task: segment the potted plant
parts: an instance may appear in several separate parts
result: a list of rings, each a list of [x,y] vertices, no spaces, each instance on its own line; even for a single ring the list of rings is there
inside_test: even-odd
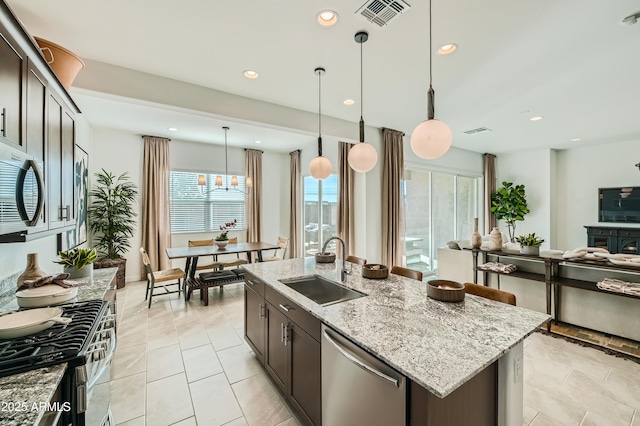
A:
[[[504,220],[508,227],[510,242],[514,243],[516,225],[516,221],[524,221],[524,215],[531,211],[527,208],[527,203],[525,193],[525,185],[517,185],[513,186],[513,183],[504,181],[502,188],[499,188],[496,192],[491,195],[491,212],[495,215],[498,220]]]
[[[539,255],[539,249],[544,240],[537,237],[534,232],[530,234],[516,237],[516,241],[520,244],[520,252],[523,254],[535,255]]]
[[[230,222],[220,226],[221,234],[215,238],[215,244],[220,248],[225,248],[228,243],[228,233],[230,228],[234,228],[237,224],[237,219]]]
[[[135,184],[129,181],[129,177],[126,172],[117,177],[113,174],[103,169],[95,175],[98,183],[90,192],[91,203],[88,210],[89,228],[94,234],[96,250],[103,256],[95,262],[97,267],[119,267],[116,277],[117,287],[121,288],[125,286],[126,266],[126,260],[123,256],[130,248],[129,240],[133,235],[136,223],[134,219],[136,215],[132,205],[137,201],[138,192]]]
[[[67,251],[60,251],[58,254],[59,260],[53,262],[64,266],[64,272],[69,274],[69,278],[80,278],[91,277],[93,270],[93,263],[97,258],[97,252],[95,249],[81,248],[75,248]]]

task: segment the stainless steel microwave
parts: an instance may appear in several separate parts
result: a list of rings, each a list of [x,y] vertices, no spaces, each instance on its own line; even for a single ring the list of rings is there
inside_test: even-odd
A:
[[[0,235],[12,234],[23,237],[27,234],[44,230],[43,210],[45,199],[45,189],[42,174],[42,168],[34,157],[8,145],[0,143]]]

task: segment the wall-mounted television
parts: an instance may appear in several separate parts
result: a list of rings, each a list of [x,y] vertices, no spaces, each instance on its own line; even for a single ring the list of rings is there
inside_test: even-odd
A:
[[[599,222],[632,223],[640,223],[640,187],[621,187],[617,188],[599,188]]]

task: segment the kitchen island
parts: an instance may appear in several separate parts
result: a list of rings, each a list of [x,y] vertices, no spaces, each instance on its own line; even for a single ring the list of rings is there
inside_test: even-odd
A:
[[[361,275],[361,266],[346,264],[353,271],[342,284],[367,296],[323,307],[284,284],[280,280],[309,275],[316,275],[340,283],[340,263],[316,264],[313,258],[245,265],[248,283],[255,276],[264,287],[267,310],[271,306],[269,296],[282,296],[296,308],[312,316],[409,379],[408,416],[415,420],[421,418],[421,393],[435,405],[455,397],[457,403],[471,402],[483,390],[476,387],[470,394],[463,389],[470,383],[482,387],[482,383],[498,383],[497,388],[489,392],[495,399],[489,408],[494,414],[494,424],[520,424],[522,420],[522,340],[549,319],[547,315],[469,295],[461,303],[446,303],[427,298],[426,284],[393,274],[383,280],[364,279]],[[481,375],[489,379],[479,384],[473,380]],[[266,356],[263,362],[269,372],[269,361]],[[247,338],[255,352],[256,343]],[[287,341],[287,330],[283,330],[283,340]],[[308,332],[314,338],[315,328]],[[256,287],[254,279],[248,287]],[[267,350],[270,339],[266,336]],[[247,326],[252,325],[246,318]]]

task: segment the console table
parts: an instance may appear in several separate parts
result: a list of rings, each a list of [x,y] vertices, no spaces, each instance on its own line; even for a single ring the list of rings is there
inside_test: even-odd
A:
[[[611,253],[640,254],[640,228],[616,227],[590,226],[585,226],[587,233],[587,245],[590,247],[599,247],[607,249]]]
[[[639,300],[640,296],[608,291],[598,288],[596,284],[605,277],[621,279],[630,282],[640,282],[640,268],[614,265],[605,261],[575,260],[564,259],[560,256],[543,257],[520,254],[515,252],[493,251],[485,251],[474,249],[472,253],[474,274],[474,283],[478,283],[478,270],[484,274],[483,284],[487,285],[487,278],[490,273],[498,276],[498,288],[500,288],[500,276],[507,276],[529,280],[538,283],[544,283],[546,294],[546,313],[552,315],[556,325],[561,314],[560,305],[561,307],[562,287],[568,287]],[[479,268],[479,257],[481,262],[490,261],[500,262],[503,258],[517,266],[518,270],[510,273],[483,270]],[[546,328],[550,331],[550,322]],[[552,311],[552,299],[553,301],[553,314]]]

